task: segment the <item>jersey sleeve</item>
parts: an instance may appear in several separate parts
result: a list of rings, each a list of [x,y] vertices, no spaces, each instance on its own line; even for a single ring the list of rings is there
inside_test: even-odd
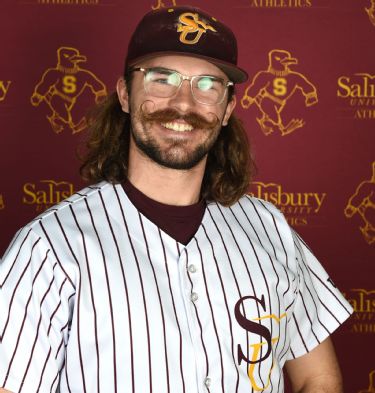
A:
[[[292,316],[290,320],[289,333],[291,339],[289,356],[289,360],[303,355],[309,352],[318,345],[343,323],[353,312],[352,308],[335,285],[323,267],[300,237],[294,231],[293,234],[296,256],[298,283],[296,296]]]
[[[0,350],[0,386],[12,392],[38,393],[51,392],[56,390],[59,380],[59,374],[64,365],[64,351],[67,343],[70,318],[70,310],[74,293],[74,285],[65,273],[60,265],[46,239],[34,232],[31,228],[26,227],[18,233],[6,252],[0,264],[0,331],[1,335]]]

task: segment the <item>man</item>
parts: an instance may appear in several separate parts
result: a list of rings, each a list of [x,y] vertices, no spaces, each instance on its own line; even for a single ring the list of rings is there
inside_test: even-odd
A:
[[[237,66],[236,39],[228,28],[208,14],[188,6],[151,12],[142,19],[130,41],[124,75],[117,83],[117,95],[110,96],[92,120],[88,154],[80,171],[92,185],[44,213],[18,233],[2,262],[1,278],[2,288],[0,386],[13,392],[62,392],[205,393],[284,392],[283,365],[288,372],[294,392],[315,393],[342,393],[340,373],[329,336],[351,313],[351,309],[307,247],[288,225],[280,212],[268,203],[245,195],[252,170],[252,163],[244,129],[233,113],[236,102],[232,85],[245,81],[248,75]]]

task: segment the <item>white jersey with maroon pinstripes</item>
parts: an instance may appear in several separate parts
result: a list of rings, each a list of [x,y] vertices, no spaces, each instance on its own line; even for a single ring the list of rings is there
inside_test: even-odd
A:
[[[328,275],[303,242],[290,228],[282,214],[271,204],[246,196],[229,208],[215,203],[208,204],[201,225],[192,240],[185,246],[177,242],[142,215],[129,200],[121,186],[104,182],[85,189],[44,213],[18,232],[1,263],[0,366],[0,386],[15,392],[31,393],[42,392],[81,393],[109,392],[126,393],[203,393],[284,392],[282,368],[286,360],[301,356],[314,348],[342,323],[351,314],[351,308],[331,282]]]

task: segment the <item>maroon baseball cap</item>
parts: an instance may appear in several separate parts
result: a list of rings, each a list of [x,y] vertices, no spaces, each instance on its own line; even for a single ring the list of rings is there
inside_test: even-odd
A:
[[[125,70],[142,60],[161,55],[176,54],[197,57],[213,63],[227,75],[231,81],[238,83],[245,82],[248,77],[247,72],[237,66],[237,41],[232,31],[218,20],[199,9],[188,6],[180,6],[182,7],[164,8],[147,13],[138,24],[130,40],[126,62]]]

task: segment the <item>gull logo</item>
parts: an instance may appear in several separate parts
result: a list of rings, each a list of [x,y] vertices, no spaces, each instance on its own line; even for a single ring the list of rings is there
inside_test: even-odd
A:
[[[81,54],[77,49],[63,46],[57,50],[57,65],[46,70],[37,84],[31,97],[31,104],[38,107],[43,101],[51,111],[47,118],[54,132],[58,133],[62,132],[65,128],[69,128],[73,134],[84,130],[87,126],[86,119],[84,115],[83,109],[79,104],[88,93],[91,99],[94,95],[95,102],[99,103],[107,94],[106,86],[90,71],[81,67],[80,63],[86,62],[86,57]]]
[[[375,370],[372,370],[369,374],[369,384],[367,389],[361,390],[357,393],[375,393]]]
[[[4,199],[2,194],[0,194],[0,210],[6,209],[5,208]]]
[[[177,32],[181,33],[179,38],[182,43],[192,45],[197,43],[200,39],[203,33],[205,33],[209,30],[216,32],[214,28],[207,23],[199,19],[199,14],[197,13],[186,12],[179,16],[179,22],[181,22],[177,24]]]
[[[291,65],[298,64],[298,60],[292,57],[291,53],[285,50],[276,49],[269,52],[269,60],[268,69],[260,71],[255,75],[251,83],[246,89],[244,95],[241,100],[242,107],[246,109],[255,104],[261,113],[261,117],[257,117],[257,121],[261,129],[265,135],[270,135],[276,128],[280,131],[282,136],[287,135],[299,128],[303,127],[305,123],[303,119],[294,118],[288,121],[283,120],[283,111],[288,101],[294,94],[297,90],[301,92],[305,98],[305,106],[310,107],[318,102],[317,92],[315,86],[303,75],[290,69]]]
[[[166,7],[163,1],[162,0],[158,0],[156,5],[151,6],[152,9],[155,10],[162,8],[166,8]],[[171,5],[171,6],[175,6],[177,5],[175,0],[172,0]]]
[[[372,164],[372,175],[371,179],[361,182],[354,193],[349,199],[347,206],[345,208],[344,213],[347,218],[352,218],[356,213],[363,219],[363,226],[359,227],[359,228],[368,244],[373,244],[375,241],[375,160]]]
[[[371,23],[375,26],[375,0],[371,0],[369,8],[365,8],[365,10],[369,17]]]

